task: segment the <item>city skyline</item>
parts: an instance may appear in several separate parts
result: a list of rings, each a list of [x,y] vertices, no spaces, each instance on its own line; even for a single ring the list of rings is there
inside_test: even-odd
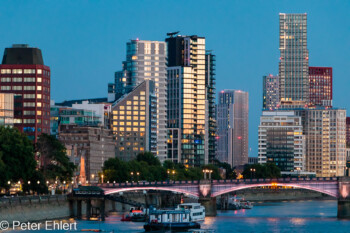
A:
[[[308,47],[310,54],[310,66],[328,66],[333,67],[334,90],[334,106],[349,108],[345,89],[348,84],[346,69],[350,33],[342,29],[348,20],[346,3],[336,6],[324,1],[320,3],[315,7],[311,7],[313,2],[305,2],[302,6],[300,1],[291,3],[287,1],[266,3],[256,2],[255,7],[248,3],[236,2],[224,2],[213,5],[205,4],[201,6],[195,2],[191,2],[185,12],[190,12],[191,6],[197,6],[199,10],[188,17],[184,12],[181,19],[171,19],[171,15],[176,13],[176,7],[179,3],[174,1],[169,3],[149,2],[142,2],[135,4],[124,2],[113,3],[109,2],[80,5],[76,3],[66,3],[70,9],[66,9],[65,17],[57,17],[63,12],[61,7],[52,10],[57,3],[48,3],[43,6],[34,7],[36,15],[31,13],[26,22],[22,21],[25,17],[18,17],[18,13],[27,17],[25,10],[29,3],[24,3],[19,6],[8,2],[6,11],[0,12],[0,20],[12,22],[3,28],[7,33],[0,40],[0,45],[3,49],[15,43],[26,43],[42,49],[45,62],[52,70],[52,98],[58,102],[68,99],[74,99],[107,96],[107,83],[113,79],[114,72],[120,68],[120,63],[125,59],[125,42],[131,39],[159,40],[164,41],[167,32],[179,30],[186,35],[198,34],[207,37],[208,47],[213,49],[217,57],[217,92],[225,88],[245,90],[250,93],[250,145],[253,149],[252,155],[257,156],[257,130],[261,108],[261,76],[268,73],[277,74],[279,54],[278,47],[278,13],[308,13]],[[144,22],[131,20],[129,27],[122,26],[123,21],[112,17],[112,13],[119,7],[125,7],[125,13],[120,11],[119,17],[132,12],[146,18]],[[160,22],[157,28],[149,22],[162,18],[167,12],[147,18],[148,10],[153,8],[158,9],[168,7],[174,9],[174,13],[170,13],[168,22]],[[222,9],[225,13],[214,18],[199,20],[201,15],[211,8],[215,13]],[[87,12],[91,8],[96,7],[96,17],[91,17],[87,14],[79,14],[80,19],[72,15],[79,5],[82,13]],[[75,22],[78,27],[48,27],[57,24]],[[226,21],[232,22],[232,30],[227,30]],[[100,23],[105,23],[105,27],[99,27]],[[260,41],[260,35],[264,35],[264,39]],[[80,21],[86,21],[86,25]]]

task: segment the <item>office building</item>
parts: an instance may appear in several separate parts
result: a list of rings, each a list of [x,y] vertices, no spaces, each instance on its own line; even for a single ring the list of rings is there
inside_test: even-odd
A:
[[[30,139],[36,142],[41,133],[50,133],[50,68],[44,64],[42,54],[40,49],[22,45],[14,45],[10,48],[6,48],[3,57],[2,63],[0,66],[0,91],[3,93],[14,93],[14,127],[27,134]]]
[[[127,50],[126,61],[123,62],[123,69],[115,73],[115,86],[116,100],[129,93],[137,86],[146,80],[153,80],[155,84],[155,93],[157,101],[157,147],[156,154],[161,161],[166,160],[167,150],[167,131],[166,127],[167,115],[166,109],[167,105],[167,99],[166,61],[167,55],[165,42],[140,40],[132,40],[127,43]]]
[[[166,158],[175,162],[182,163],[187,167],[200,166],[211,162],[215,156],[215,133],[216,129],[215,110],[215,57],[211,51],[205,51],[205,38],[196,36],[183,36],[172,34],[166,40],[168,47],[168,128],[168,157]]]
[[[243,166],[248,163],[248,123],[249,101],[248,93],[238,90],[224,90],[219,93],[219,97],[217,109],[218,138],[217,157],[220,161],[229,163],[233,167]]]
[[[113,132],[116,143],[116,156],[124,161],[128,161],[136,158],[138,154],[149,150],[155,154],[157,150],[157,101],[155,93],[155,82],[151,80],[146,80],[136,87],[132,91],[118,99],[112,106]]]
[[[332,106],[333,93],[332,90],[332,68],[330,67],[309,67],[309,79],[310,91],[309,89],[310,95],[310,105],[313,106],[322,106],[331,108]]]
[[[307,46],[307,14],[291,14],[279,13],[279,48],[280,52],[279,73],[279,82],[280,88],[279,92],[281,104],[284,108],[292,108],[304,106],[309,104],[309,58]]]
[[[350,148],[350,117],[346,117],[346,144],[347,148]]]
[[[73,125],[60,125],[59,130],[59,139],[66,147],[68,156],[77,165],[79,172],[77,179],[83,184],[86,182],[93,184],[99,183],[99,173],[101,173],[104,162],[109,159],[115,157],[115,143],[113,140],[112,131],[101,127],[92,127]]]
[[[13,127],[14,115],[14,95],[9,93],[0,93],[0,126],[11,127]]]
[[[298,116],[297,117],[294,111],[263,111],[262,115],[260,118],[260,123],[258,133],[258,162],[262,164],[267,163],[273,163],[280,168],[282,175],[298,175],[305,172],[305,138],[303,134],[302,118]]]
[[[280,102],[279,89],[279,78],[278,76],[274,76],[270,74],[266,76],[263,76],[263,109],[270,110],[274,110],[279,107]]]

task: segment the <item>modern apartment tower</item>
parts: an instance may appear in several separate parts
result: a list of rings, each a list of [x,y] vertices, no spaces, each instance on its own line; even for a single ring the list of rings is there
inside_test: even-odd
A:
[[[281,173],[285,175],[296,175],[303,173],[305,170],[305,138],[303,135],[303,128],[301,120],[301,117],[295,115],[295,111],[264,111],[260,118],[260,122],[258,134],[258,155],[259,163],[273,163],[281,169]]]
[[[113,132],[116,143],[116,156],[124,161],[129,161],[136,158],[139,153],[143,153],[147,150],[156,154],[157,148],[157,99],[155,95],[155,83],[151,80],[145,80],[132,91],[115,102],[112,107],[113,127]]]
[[[219,94],[218,106],[217,107],[218,141],[217,156],[220,161],[229,163],[233,167],[242,166],[248,163],[248,122],[249,100],[248,93],[238,90],[222,90]]]
[[[206,126],[205,128],[207,133],[205,140],[208,141],[208,148],[209,164],[215,159],[217,142],[216,141],[217,125],[216,118],[217,120],[216,113],[216,79],[215,75],[216,67],[216,56],[210,51],[206,51],[206,64],[205,68],[206,68],[205,74],[206,74],[206,102],[207,100],[206,109]]]
[[[332,90],[332,68],[330,67],[309,67],[309,74],[310,96],[310,105],[313,106],[322,106],[331,108],[332,106],[333,93]]]
[[[308,105],[309,103],[309,75],[308,77],[309,69],[309,58],[307,46],[307,14],[291,14],[279,13],[279,40],[280,60],[279,65],[280,91],[279,96],[280,94],[281,105],[285,108],[293,108]]]
[[[4,93],[14,93],[14,127],[27,134],[30,139],[36,142],[41,133],[50,134],[50,68],[44,64],[41,50],[37,48],[33,48],[23,44],[13,46],[10,48],[6,48],[4,54],[2,62],[0,66],[0,91]]]
[[[208,163],[215,157],[213,140],[215,127],[214,113],[215,109],[214,103],[215,99],[215,80],[214,76],[215,60],[215,56],[209,51],[206,56],[205,37],[191,36],[170,35],[166,40],[168,48],[168,149],[168,154],[167,158],[175,162],[182,163],[187,167],[200,166]]]
[[[270,74],[266,76],[263,76],[263,109],[272,110],[274,110],[279,107],[280,102],[279,89],[279,78],[278,76],[274,76]]]
[[[123,62],[123,69],[115,73],[115,86],[116,100],[129,93],[137,86],[146,80],[153,80],[155,83],[155,93],[157,100],[157,147],[156,154],[161,161],[165,161],[167,154],[167,110],[167,89],[166,65],[167,51],[165,42],[140,40],[132,40],[127,43],[127,50],[126,61]]]

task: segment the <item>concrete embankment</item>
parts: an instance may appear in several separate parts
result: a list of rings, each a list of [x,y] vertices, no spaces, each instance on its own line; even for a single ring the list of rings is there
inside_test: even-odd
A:
[[[14,221],[26,222],[41,221],[51,219],[58,219],[65,218],[69,217],[69,205],[67,199],[65,195],[57,195],[53,196],[39,196],[4,198],[0,198],[0,220],[3,221],[4,220],[10,223]]]
[[[241,197],[248,201],[280,201],[297,200],[320,199],[335,199],[332,197],[328,196],[328,195],[313,191],[309,190],[301,189],[250,189],[248,190],[240,190],[235,192],[235,194],[239,197]]]

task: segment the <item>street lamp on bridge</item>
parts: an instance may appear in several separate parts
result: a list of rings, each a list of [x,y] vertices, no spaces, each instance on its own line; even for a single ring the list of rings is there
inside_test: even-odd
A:
[[[206,180],[207,179],[207,175],[205,174],[209,174],[209,181],[211,179],[211,175],[213,171],[214,170],[207,169],[203,169],[203,171],[202,171],[204,175],[204,179]]]

